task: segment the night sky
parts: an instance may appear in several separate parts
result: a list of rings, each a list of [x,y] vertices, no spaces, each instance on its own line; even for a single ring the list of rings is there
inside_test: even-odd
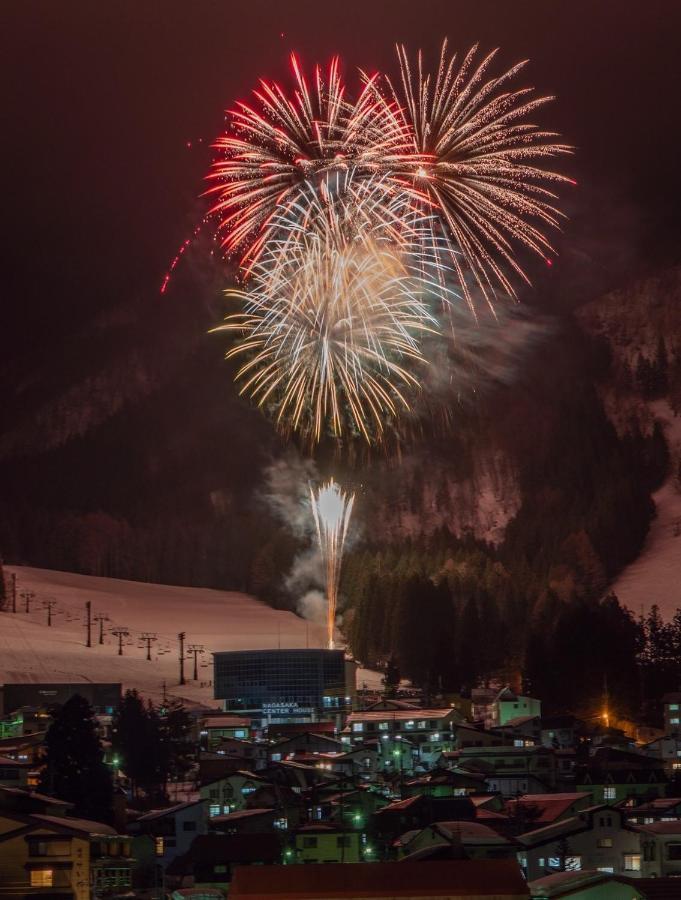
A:
[[[210,157],[207,145],[221,128],[224,108],[236,98],[246,98],[259,76],[286,77],[288,51],[295,49],[307,65],[341,53],[351,82],[353,66],[394,68],[393,42],[401,40],[434,53],[446,34],[454,47],[501,47],[503,63],[529,57],[532,65],[523,79],[558,97],[546,120],[579,149],[568,167],[581,184],[565,198],[570,217],[565,242],[590,247],[586,265],[613,264],[607,249],[617,244],[616,258],[674,256],[681,225],[678,90],[681,72],[681,5],[672,1],[623,2],[498,0],[467,3],[451,0],[319,3],[254,0],[247,2],[31,2],[3,4],[1,30],[3,137],[3,344],[8,350],[36,353],[120,301],[164,305],[157,291],[168,263],[199,217],[202,177]]]

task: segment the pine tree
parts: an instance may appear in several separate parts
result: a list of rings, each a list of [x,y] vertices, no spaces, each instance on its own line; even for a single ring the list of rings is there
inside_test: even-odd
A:
[[[113,748],[121,760],[121,768],[131,782],[133,796],[139,796],[139,791],[143,790],[148,796],[157,793],[164,781],[164,759],[159,718],[152,705],[145,706],[137,690],[127,690],[114,715],[112,725],[112,738]]]
[[[74,804],[74,814],[100,821],[111,821],[113,786],[111,773],[103,759],[103,752],[93,711],[87,701],[79,695],[74,695],[54,714],[53,721],[45,737],[46,756],[41,788],[44,792]]]
[[[162,747],[162,774],[165,780],[182,780],[191,767],[194,753],[194,747],[191,736],[192,726],[192,719],[180,700],[172,700],[160,712],[160,727]]]
[[[391,655],[388,660],[386,665],[383,679],[384,687],[384,698],[395,698],[400,680],[400,673],[396,658]]]

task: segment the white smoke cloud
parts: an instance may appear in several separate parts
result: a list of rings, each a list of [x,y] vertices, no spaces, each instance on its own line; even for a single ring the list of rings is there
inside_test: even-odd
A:
[[[305,537],[313,531],[314,524],[310,508],[309,486],[320,480],[314,461],[303,459],[292,451],[283,458],[272,463],[265,472],[266,485],[260,495],[279,520],[286,524],[293,534],[298,537]]]

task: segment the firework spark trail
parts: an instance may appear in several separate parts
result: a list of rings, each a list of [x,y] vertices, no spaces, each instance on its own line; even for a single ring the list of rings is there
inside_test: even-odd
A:
[[[331,60],[327,76],[316,66],[311,87],[293,54],[291,60],[295,83],[293,97],[287,96],[279,85],[261,80],[253,106],[240,102],[229,114],[228,128],[213,146],[223,154],[214,163],[208,178],[217,182],[207,191],[218,199],[209,213],[216,216],[226,252],[242,251],[241,265],[248,275],[273,233],[273,221],[299,199],[300,186],[305,182],[328,173],[358,166],[371,173],[387,169],[408,143],[405,124],[392,106],[375,89],[376,76],[368,77],[357,101],[348,101],[338,58]]]
[[[262,260],[255,266],[249,291],[233,293],[245,302],[244,312],[232,314],[221,328],[241,335],[227,357],[248,356],[235,377],[243,382],[242,391],[275,413],[277,424],[286,433],[298,431],[315,445],[328,429],[335,437],[358,433],[368,442],[380,441],[387,424],[410,407],[410,397],[420,389],[412,367],[425,364],[421,346],[422,336],[438,332],[438,322],[430,307],[431,293],[439,305],[454,302],[458,296],[442,287],[436,254],[427,252],[420,232],[428,221],[413,216],[411,203],[390,190],[388,202],[382,197],[386,188],[381,179],[354,185],[350,173],[341,179],[330,177],[328,190],[341,197],[333,204],[305,198],[302,209],[314,212],[314,217],[293,215],[278,222],[279,239],[270,241]]]
[[[452,258],[461,288],[471,309],[475,311],[473,298],[466,279],[467,267],[479,290],[490,306],[498,288],[507,296],[516,297],[511,272],[529,284],[528,276],[516,258],[515,247],[520,246],[545,258],[554,251],[541,226],[558,227],[562,215],[555,205],[558,196],[546,184],[573,183],[571,179],[536,165],[541,161],[573,152],[568,145],[556,142],[557,135],[528,122],[527,118],[553,98],[533,96],[533,88],[508,89],[507,84],[525,67],[525,60],[498,76],[488,74],[497,50],[476,61],[477,44],[470,49],[458,67],[456,54],[448,57],[447,40],[443,41],[437,73],[426,72],[420,51],[414,68],[403,44],[397,47],[402,82],[398,89],[387,79],[394,102],[404,110],[405,126],[412,135],[414,157],[404,154],[402,172],[413,179],[414,185],[429,196],[453,245],[459,249],[465,261],[465,268],[457,257]]]
[[[310,486],[311,503],[319,546],[325,572],[327,607],[327,627],[328,649],[334,649],[334,629],[342,560],[344,545],[354,502],[354,495],[347,495],[332,478],[316,491]]]
[[[369,443],[378,442],[412,407],[412,400],[424,382],[420,369],[431,359],[446,360],[457,338],[458,300],[479,322],[478,298],[483,298],[494,317],[497,294],[515,297],[514,281],[529,280],[517,251],[546,255],[554,252],[544,231],[561,223],[554,187],[571,179],[541,167],[543,162],[572,151],[528,119],[551,98],[534,96],[533,89],[508,87],[526,63],[494,76],[492,66],[496,51],[479,58],[473,46],[458,63],[444,41],[436,71],[427,72],[420,52],[414,65],[403,46],[397,47],[401,78],[394,85],[388,76],[361,74],[363,85],[356,102],[349,98],[336,57],[325,72],[318,66],[309,80],[293,55],[294,90],[287,93],[278,84],[261,81],[252,105],[238,103],[215,147],[222,152],[209,174],[224,251],[241,253],[240,277],[245,290],[228,292],[243,303],[242,312],[229,316],[222,328],[240,335],[227,357],[247,357],[235,376],[245,392],[273,416],[286,436],[296,432],[313,445],[327,433],[337,439],[359,435]],[[423,349],[428,335],[441,337],[439,345],[428,337],[429,360]]]

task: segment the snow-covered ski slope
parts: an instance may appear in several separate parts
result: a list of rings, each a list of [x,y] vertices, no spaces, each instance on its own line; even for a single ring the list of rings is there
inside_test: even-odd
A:
[[[304,620],[290,612],[276,610],[249,596],[234,592],[143,583],[25,567],[6,566],[4,571],[17,574],[17,613],[0,612],[0,682],[120,681],[124,687],[134,687],[153,698],[162,696],[164,681],[169,695],[212,705],[212,651],[224,650],[323,647],[324,627]],[[178,633],[186,632],[185,655],[190,645],[204,646],[204,653],[198,656],[198,679],[193,681],[193,656],[185,662],[186,685],[179,687],[179,652]],[[101,614],[107,615],[103,645],[98,644],[99,621],[92,621],[92,648],[86,648],[85,603],[91,601],[93,618]],[[123,639],[123,656],[118,656],[118,638],[110,631],[121,626],[131,633]],[[157,636],[151,647],[151,661],[146,660],[146,646],[139,637],[146,632]],[[47,627],[45,600],[55,599],[51,627]],[[29,614],[25,613],[24,591],[34,593]],[[375,673],[361,673],[357,681],[377,681]]]
[[[622,572],[611,588],[617,595],[621,602],[637,615],[642,611],[646,613],[653,604],[657,604],[664,618],[671,618],[681,605],[681,492],[678,475],[681,456],[681,418],[673,415],[666,401],[658,401],[651,404],[651,413],[663,423],[671,457],[670,474],[664,484],[653,495],[656,511],[643,550],[639,557]]]

